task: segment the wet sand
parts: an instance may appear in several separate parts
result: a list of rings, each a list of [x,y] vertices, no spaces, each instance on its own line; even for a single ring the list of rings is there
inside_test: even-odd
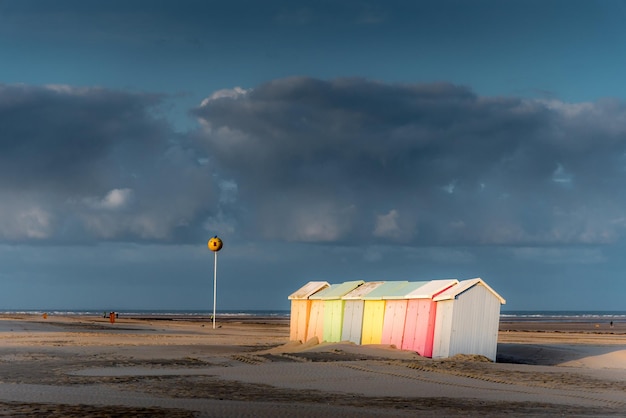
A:
[[[112,325],[108,319],[97,317],[0,315],[0,416],[23,417],[265,417],[289,416],[308,417],[476,416],[626,416],[626,325],[583,323],[502,322],[496,364],[477,356],[456,356],[450,359],[433,360],[387,346],[358,346],[348,343],[288,342],[289,320],[273,318],[218,318],[218,328],[214,329],[208,318],[120,318]]]

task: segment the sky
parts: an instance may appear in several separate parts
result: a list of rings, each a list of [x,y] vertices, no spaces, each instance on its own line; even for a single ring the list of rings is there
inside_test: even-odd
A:
[[[214,256],[206,244],[215,234],[225,242],[217,264],[217,310],[289,309],[288,296],[309,281],[470,279],[479,276],[508,301],[502,310],[626,310],[626,25],[626,5],[621,1],[535,0],[413,1],[266,1],[56,0],[0,0],[0,309],[212,310]]]

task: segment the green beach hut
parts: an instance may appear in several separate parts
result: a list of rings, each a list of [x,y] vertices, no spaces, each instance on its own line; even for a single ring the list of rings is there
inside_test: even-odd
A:
[[[345,301],[340,299],[345,295],[364,283],[363,280],[345,282],[340,284],[335,284],[316,293],[309,298],[312,302],[307,338],[311,338],[317,336],[320,341],[333,342],[337,342],[341,341],[341,335],[343,324],[343,310]]]

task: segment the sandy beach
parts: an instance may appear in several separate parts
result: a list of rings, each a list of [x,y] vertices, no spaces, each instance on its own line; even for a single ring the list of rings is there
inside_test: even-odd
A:
[[[429,359],[387,346],[359,346],[349,343],[288,342],[289,320],[272,318],[218,319],[218,328],[213,329],[210,320],[175,318],[118,318],[114,325],[103,317],[67,316],[5,315],[0,317],[0,417],[304,417],[485,416],[626,416],[626,324],[519,322],[501,322],[496,364],[476,356],[458,356],[448,359]]]

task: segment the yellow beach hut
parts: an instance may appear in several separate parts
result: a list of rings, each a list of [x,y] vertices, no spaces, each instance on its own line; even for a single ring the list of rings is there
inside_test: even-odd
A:
[[[381,344],[385,310],[385,303],[384,296],[392,293],[398,288],[406,285],[409,281],[387,281],[364,296],[363,318],[362,327],[361,344]]]

